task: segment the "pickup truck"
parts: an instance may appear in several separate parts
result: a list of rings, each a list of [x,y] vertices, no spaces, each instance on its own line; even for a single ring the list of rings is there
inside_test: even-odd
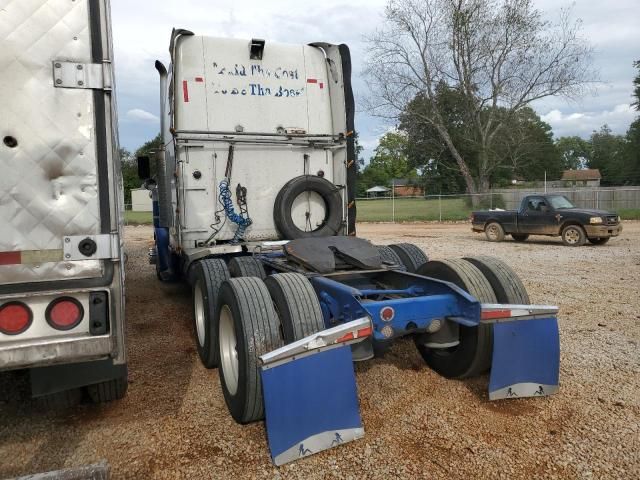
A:
[[[545,195],[539,194],[524,197],[519,210],[500,210],[478,211],[472,212],[471,219],[473,232],[484,232],[489,241],[502,241],[506,234],[510,234],[515,241],[523,242],[531,235],[561,236],[563,243],[568,246],[583,246],[587,241],[595,245],[603,245],[612,237],[620,234],[622,227],[619,216],[615,213],[599,210],[576,208],[565,196],[554,194]]]

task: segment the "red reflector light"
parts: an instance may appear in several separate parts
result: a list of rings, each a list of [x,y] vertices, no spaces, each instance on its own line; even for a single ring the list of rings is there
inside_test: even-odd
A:
[[[393,320],[393,319],[395,315],[395,311],[392,307],[386,306],[381,309],[380,314],[380,318],[384,321],[388,321],[386,322]]]
[[[45,315],[47,321],[50,326],[58,330],[69,330],[74,328],[82,321],[84,314],[83,306],[76,299],[69,297],[61,297],[51,302],[47,308]]]
[[[336,340],[336,343],[342,343],[351,340],[355,339],[354,338],[353,332],[348,332],[348,333],[344,335]]]
[[[28,306],[20,302],[8,302],[0,307],[0,333],[7,335],[17,335],[27,330],[31,325],[33,317],[32,313]]]
[[[487,320],[494,319],[511,318],[512,314],[511,310],[488,310],[481,312],[481,319]]]

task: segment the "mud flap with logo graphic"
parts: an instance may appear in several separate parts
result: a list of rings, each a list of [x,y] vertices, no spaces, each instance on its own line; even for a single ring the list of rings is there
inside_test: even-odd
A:
[[[558,392],[560,350],[557,317],[553,315],[544,317],[532,316],[523,319],[517,318],[495,322],[493,326],[493,354],[489,387],[489,400],[500,399],[545,396]]]
[[[288,345],[261,357],[262,362],[261,371],[266,427],[271,456],[276,465],[281,465],[363,437],[364,433],[359,408],[355,375],[350,345],[368,337],[372,333],[368,318],[358,320],[324,331]]]

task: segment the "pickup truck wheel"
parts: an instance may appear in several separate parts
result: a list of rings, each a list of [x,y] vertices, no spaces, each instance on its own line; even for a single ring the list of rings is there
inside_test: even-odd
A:
[[[588,238],[588,240],[591,244],[596,245],[603,245],[607,243],[610,239],[610,237],[601,237],[599,238]]]
[[[387,246],[375,246],[378,252],[383,263],[391,265],[396,264],[398,267],[394,269],[406,271],[406,268],[402,260],[398,255],[391,247]]]
[[[218,258],[199,260],[190,270],[193,270],[193,283],[192,296],[194,329],[198,354],[205,368],[214,368],[218,366],[218,361],[216,345],[216,338],[218,330],[217,318],[215,310],[220,287],[224,281],[230,278],[229,271],[225,262]]]
[[[438,373],[449,378],[466,378],[476,376],[484,372],[490,365],[493,341],[491,326],[483,325],[476,327],[467,327],[459,325],[459,342],[457,346],[445,349],[429,349],[416,340],[416,346],[427,365]],[[496,296],[488,280],[476,266],[462,259],[453,259],[440,261],[431,261],[425,264],[418,270],[418,274],[450,282],[467,291],[482,303],[497,303]]]
[[[397,255],[400,259],[408,272],[412,273],[416,273],[419,268],[424,264],[428,262],[428,258],[424,251],[415,245],[410,243],[402,243],[389,245],[389,246]]]
[[[264,417],[264,409],[260,371],[258,363],[260,356],[281,347],[284,343],[281,336],[279,320],[265,283],[260,279],[252,277],[232,278],[222,284],[216,311],[219,321],[217,340],[220,362],[220,379],[226,404],[233,418],[239,423],[244,424],[259,420]]]
[[[581,246],[585,244],[586,240],[586,235],[584,230],[581,226],[577,225],[567,225],[562,231],[561,236],[563,243],[567,246]]]
[[[505,233],[503,227],[499,223],[495,222],[490,222],[485,228],[485,235],[488,240],[494,242],[504,241]]]
[[[230,260],[228,264],[229,272],[232,278],[241,277],[256,277],[264,280],[267,276],[263,264],[258,260],[252,256],[242,256],[240,257],[235,257]]]
[[[514,241],[521,242],[523,242],[527,240],[529,236],[528,234],[511,234],[512,237]]]
[[[272,299],[282,327],[282,331],[285,343],[288,344],[320,331],[325,328],[321,307],[314,289],[310,282],[304,275],[297,273],[280,273],[268,277],[265,283]]]

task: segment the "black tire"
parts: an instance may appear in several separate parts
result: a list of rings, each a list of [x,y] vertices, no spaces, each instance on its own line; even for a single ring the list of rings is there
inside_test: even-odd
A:
[[[489,256],[478,256],[476,257],[466,257],[463,259],[471,263],[480,270],[491,285],[495,294],[498,303],[529,305],[531,302],[525,286],[515,271],[503,261],[497,258]]]
[[[231,414],[237,422],[243,424],[260,420],[264,417],[264,410],[259,362],[259,356],[283,346],[280,330],[280,323],[266,286],[262,280],[251,277],[229,279],[221,286],[217,310],[220,320],[217,338],[220,360],[220,379],[225,400]],[[237,355],[235,389],[233,388],[234,369],[229,367],[225,351],[230,355]],[[231,328],[235,338],[235,347],[225,349],[222,343],[230,339],[225,328]],[[229,353],[232,349],[236,353]]]
[[[267,276],[263,264],[258,260],[252,256],[242,256],[233,258],[229,261],[228,266],[229,272],[232,278],[241,277],[256,277],[264,280]]]
[[[564,245],[569,246],[575,247],[582,246],[586,243],[586,234],[584,230],[581,226],[577,225],[568,225],[563,228],[561,235],[562,241]]]
[[[196,347],[203,365],[207,368],[215,368],[218,364],[218,354],[216,346],[216,338],[218,330],[216,311],[217,300],[221,284],[230,278],[229,271],[225,262],[221,259],[214,258],[201,260],[192,266],[194,282],[192,292],[192,300],[193,310],[192,314]]]
[[[126,394],[128,387],[128,383],[127,376],[123,376],[115,379],[88,386],[87,389],[90,399],[95,403],[104,403],[122,399]]]
[[[493,339],[491,326],[481,325],[477,327],[467,327],[459,325],[459,345],[448,349],[430,349],[416,341],[416,345],[425,362],[436,372],[448,378],[466,378],[476,376],[487,370],[491,364]],[[452,259],[454,260],[430,261],[422,266],[417,273],[423,275],[453,283],[471,294],[482,303],[496,303],[496,297],[490,283],[478,268],[463,259]]]
[[[485,227],[485,235],[488,241],[497,242],[504,240],[505,234],[503,227],[497,222],[489,222]]]
[[[523,242],[527,240],[529,236],[528,234],[511,234],[512,237],[514,241],[519,242]]]
[[[77,406],[82,401],[83,393],[81,388],[75,388],[45,395],[37,398],[37,406],[45,410],[57,410],[68,409]]]
[[[610,239],[610,237],[601,237],[599,238],[588,238],[588,240],[591,244],[596,245],[603,245],[607,243]]]
[[[295,341],[322,330],[325,328],[321,307],[314,289],[309,281],[304,275],[296,273],[280,273],[268,277],[265,282],[279,317],[285,344]]]
[[[276,197],[274,205],[274,220],[277,230],[284,239],[293,240],[299,238],[335,236],[341,233],[343,225],[343,207],[340,189],[324,178],[311,175],[305,175],[294,178],[285,184]],[[325,203],[325,218],[319,227],[311,231],[305,231],[298,228],[293,221],[291,212],[294,200],[303,192],[314,192],[321,196]]]
[[[383,263],[387,263],[390,266],[394,264],[398,266],[395,270],[400,270],[405,271],[406,269],[402,260],[399,256],[391,247],[387,246],[376,246],[376,247]]]
[[[402,243],[389,245],[389,246],[397,255],[401,260],[407,271],[415,274],[422,265],[428,262],[428,256],[420,248],[413,244],[409,243]]]

